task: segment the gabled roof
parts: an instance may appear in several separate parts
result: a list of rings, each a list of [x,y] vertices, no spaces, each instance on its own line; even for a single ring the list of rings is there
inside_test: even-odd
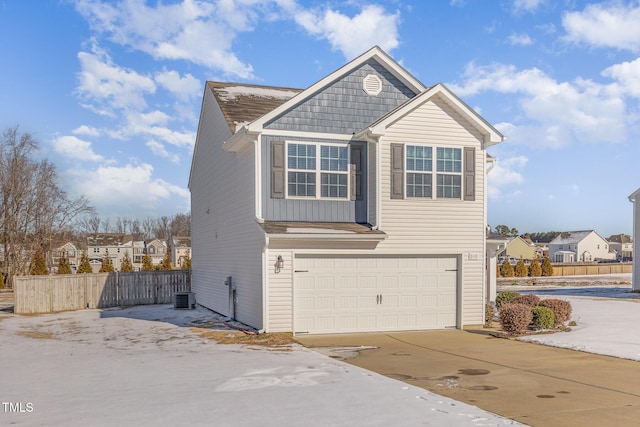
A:
[[[217,102],[232,133],[234,133],[241,127],[263,116],[281,105],[302,91],[302,89],[287,88],[236,83],[228,83],[208,81],[207,86],[211,91]]]
[[[576,231],[564,232],[559,235],[550,242],[550,244],[574,244],[578,243],[584,239],[592,233],[594,233],[599,236],[600,235],[593,230],[584,230],[580,231]],[[607,240],[600,236],[603,240]]]
[[[632,243],[633,241],[631,236],[624,234],[618,234],[616,235],[611,235],[608,240],[609,242],[618,243]]]
[[[265,124],[299,103],[305,99],[309,98],[330,84],[351,71],[356,69],[369,60],[374,59],[388,70],[392,74],[413,91],[417,94],[424,91],[426,87],[378,46],[374,46],[373,48],[354,59],[337,70],[330,74],[279,106],[253,122],[246,127],[248,133],[253,133],[260,132]]]
[[[355,135],[355,138],[368,136],[372,138],[376,138],[383,135],[388,127],[407,114],[422,105],[429,100],[437,96],[443,99],[478,129],[484,136],[486,145],[493,145],[504,141],[505,137],[497,130],[480,116],[476,111],[471,108],[447,88],[443,84],[439,83],[406,102],[397,108],[381,118],[362,131]]]
[[[87,244],[90,246],[120,246],[128,243],[135,240],[142,240],[142,234],[136,235],[130,235],[123,233],[94,233],[87,236]]]

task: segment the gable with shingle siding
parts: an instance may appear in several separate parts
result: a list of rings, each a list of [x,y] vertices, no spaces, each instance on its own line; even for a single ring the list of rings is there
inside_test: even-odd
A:
[[[264,128],[283,130],[292,130],[304,132],[331,133],[340,134],[352,134],[361,130],[416,95],[417,94],[372,58],[356,69],[336,80],[315,94],[266,124]],[[369,75],[374,75],[378,77],[382,85],[381,92],[376,95],[368,95],[363,88],[363,80]]]

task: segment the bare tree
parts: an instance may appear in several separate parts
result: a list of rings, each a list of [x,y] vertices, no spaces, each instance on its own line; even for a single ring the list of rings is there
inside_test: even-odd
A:
[[[4,249],[3,270],[11,281],[14,274],[26,272],[33,252],[37,250],[49,252],[55,234],[61,231],[70,229],[72,223],[78,215],[94,212],[84,195],[74,200],[69,199],[66,193],[59,187],[57,174],[54,166],[46,160],[35,160],[34,155],[38,148],[38,142],[28,133],[19,134],[18,126],[5,130],[0,143],[0,218],[1,243]]]
[[[91,234],[95,234],[99,233],[101,220],[99,216],[95,215],[86,215],[78,220],[76,224],[77,229],[82,233]]]
[[[185,214],[177,214],[172,217],[170,227],[171,235],[174,236],[186,237],[190,236],[191,232],[190,226],[191,218],[190,212]]]
[[[150,239],[154,237],[155,220],[151,217],[147,217],[143,220],[142,225],[142,230],[144,234],[145,239]]]
[[[105,233],[111,233],[110,218],[107,217],[107,218],[102,219],[102,232]]]

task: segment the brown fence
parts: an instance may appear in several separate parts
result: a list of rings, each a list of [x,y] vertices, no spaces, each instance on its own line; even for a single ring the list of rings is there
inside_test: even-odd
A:
[[[45,313],[92,308],[101,308],[136,305],[173,303],[175,292],[191,291],[191,277],[190,270],[173,270],[171,271],[150,271],[126,273],[107,273],[37,276],[16,276],[14,283],[14,312],[20,314]]]
[[[589,275],[610,274],[632,273],[632,263],[604,263],[602,264],[553,264],[553,276]]]

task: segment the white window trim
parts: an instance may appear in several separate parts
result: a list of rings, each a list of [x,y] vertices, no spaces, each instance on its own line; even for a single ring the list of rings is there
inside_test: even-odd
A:
[[[336,143],[307,141],[285,140],[285,199],[298,200],[319,200],[346,201],[350,201],[350,171],[349,167],[350,161],[350,150],[348,145]],[[289,144],[296,144],[311,145],[315,146],[316,152],[316,170],[300,169],[290,169],[288,160]],[[333,146],[347,148],[347,171],[323,171],[321,168],[321,155],[320,146]],[[289,195],[289,172],[315,173],[316,177],[315,190],[315,196],[301,196]],[[347,184],[346,193],[346,197],[321,197],[321,173],[341,174],[345,175]]]
[[[404,198],[414,200],[430,200],[453,201],[463,201],[464,186],[463,172],[464,168],[463,149],[460,147],[437,145],[424,144],[406,143],[404,149],[404,168],[403,166],[404,174]],[[432,150],[432,171],[422,171],[408,170],[407,165],[407,154],[409,146],[420,147],[430,147]],[[461,168],[460,172],[437,172],[437,160],[438,162],[437,152],[437,148],[449,148],[459,150],[461,155]],[[408,179],[408,173],[429,174],[432,176],[431,183],[431,197],[407,196]],[[460,197],[437,197],[437,175],[456,175],[460,177]]]

